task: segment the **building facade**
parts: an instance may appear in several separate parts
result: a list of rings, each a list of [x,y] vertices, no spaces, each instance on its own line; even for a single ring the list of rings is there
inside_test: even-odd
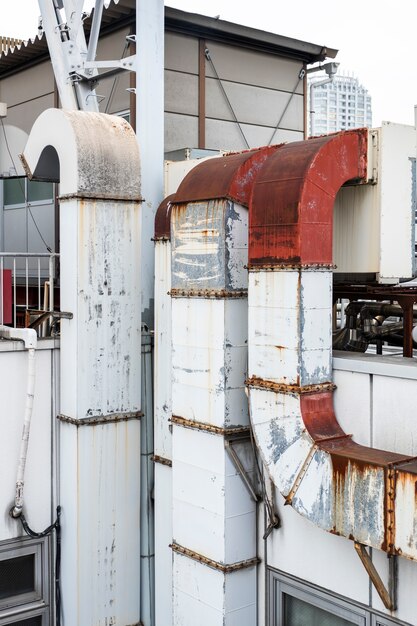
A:
[[[309,136],[315,136],[355,128],[372,126],[372,100],[367,90],[355,76],[334,76],[333,81],[320,85],[321,79],[314,77],[309,82],[310,90],[310,113]]]

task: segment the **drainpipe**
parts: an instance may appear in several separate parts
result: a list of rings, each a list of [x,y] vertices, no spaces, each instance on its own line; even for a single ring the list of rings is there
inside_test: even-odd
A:
[[[154,491],[155,513],[155,596],[158,600],[155,605],[155,626],[164,626],[172,622],[172,552],[170,546],[172,539],[172,436],[171,431],[172,397],[171,318],[171,215],[173,194],[163,201],[156,212],[154,237],[155,249],[155,308],[154,389],[154,459],[155,487]]]
[[[35,352],[37,344],[37,338],[36,331],[32,329],[20,329],[4,326],[0,326],[0,337],[6,339],[23,341],[26,349],[28,350],[28,367],[27,380],[26,401],[23,426],[22,437],[20,446],[19,461],[17,471],[15,495],[15,502],[10,514],[15,518],[19,518],[22,513],[23,507],[23,501],[24,479],[28,448],[33,405],[35,386]]]

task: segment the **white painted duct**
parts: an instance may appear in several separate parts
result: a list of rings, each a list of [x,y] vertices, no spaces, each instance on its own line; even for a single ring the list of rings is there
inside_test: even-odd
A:
[[[60,504],[62,508],[62,559],[61,582],[63,621],[67,624],[131,624],[140,622],[140,419],[141,415],[140,222],[140,163],[136,137],[130,125],[123,118],[96,113],[50,109],[42,113],[33,126],[23,157],[28,176],[60,182],[60,309],[73,313],[73,318],[61,322],[60,355],[59,474]]]

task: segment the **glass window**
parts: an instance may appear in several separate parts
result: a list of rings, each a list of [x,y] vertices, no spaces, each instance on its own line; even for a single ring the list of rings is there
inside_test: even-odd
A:
[[[4,204],[7,205],[25,204],[25,178],[21,177],[17,178],[4,178]]]
[[[35,591],[35,557],[34,553],[14,558],[6,559],[0,561],[0,599],[2,600],[6,598]]]
[[[21,539],[15,540],[0,542],[0,624],[27,624],[39,624],[43,626],[47,624],[46,618],[49,611],[49,576],[48,539]],[[9,621],[8,616],[12,608],[15,613],[16,617]]]
[[[351,626],[357,623],[331,613],[323,609],[308,603],[300,599],[283,593],[284,611],[284,624],[287,626]]]
[[[27,193],[29,202],[32,202],[46,200],[52,200],[53,196],[53,184],[49,182],[32,181],[28,180],[28,191]]]

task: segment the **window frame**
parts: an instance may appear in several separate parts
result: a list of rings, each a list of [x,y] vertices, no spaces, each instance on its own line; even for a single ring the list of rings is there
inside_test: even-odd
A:
[[[267,567],[267,588],[266,607],[267,611],[266,622],[267,626],[284,626],[284,594],[289,595],[334,615],[351,621],[355,624],[367,626],[412,626],[406,622],[392,618],[374,609],[343,597],[270,567]]]
[[[284,594],[289,595],[336,616],[350,620],[354,626],[371,626],[369,615],[366,610],[339,598],[319,590],[304,583],[299,582],[285,575],[269,569],[270,584],[269,587],[269,609],[268,613],[269,617],[268,626],[284,626]]]
[[[0,600],[0,625],[7,624],[12,624],[31,617],[42,616],[42,626],[47,626],[49,622],[50,598],[50,582],[49,578],[50,564],[50,550],[48,537],[36,539],[22,537],[17,539],[0,541],[0,560],[7,560],[33,554],[34,558],[34,591],[12,595]]]

